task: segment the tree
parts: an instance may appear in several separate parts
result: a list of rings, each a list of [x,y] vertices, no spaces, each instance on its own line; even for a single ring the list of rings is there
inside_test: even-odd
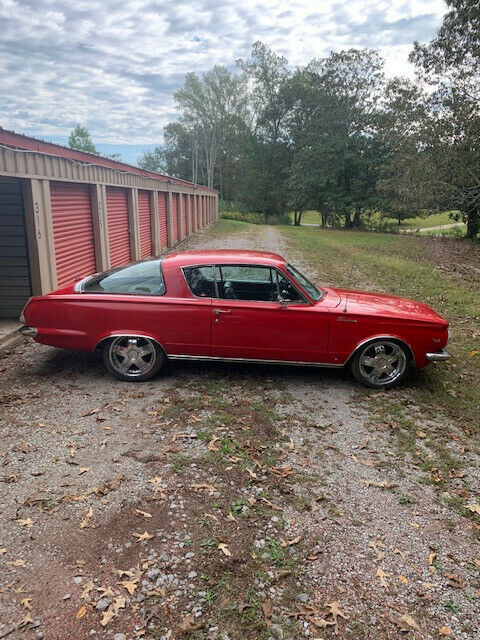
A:
[[[138,166],[142,169],[154,172],[160,173],[165,172],[166,162],[165,158],[164,149],[160,146],[156,146],[153,151],[145,150],[142,155],[138,161]]]
[[[471,0],[446,0],[450,10],[446,15],[436,37],[427,45],[414,44],[411,60],[417,65],[419,77],[433,89],[429,99],[431,115],[428,128],[429,136],[428,145],[430,165],[434,171],[430,183],[432,188],[431,201],[441,206],[460,209],[467,226],[467,237],[475,238],[480,230],[480,102],[478,98],[480,94],[480,4]]]
[[[77,124],[70,134],[68,140],[68,146],[73,149],[90,153],[97,155],[99,154],[94,145],[87,127]]]

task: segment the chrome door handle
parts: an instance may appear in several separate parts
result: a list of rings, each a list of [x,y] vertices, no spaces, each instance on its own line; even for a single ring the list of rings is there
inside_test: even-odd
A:
[[[217,315],[223,314],[227,314],[231,313],[231,310],[229,309],[214,309],[214,313]]]

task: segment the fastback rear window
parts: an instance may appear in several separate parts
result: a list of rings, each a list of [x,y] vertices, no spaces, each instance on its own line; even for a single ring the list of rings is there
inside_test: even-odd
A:
[[[103,293],[141,295],[163,295],[165,292],[165,285],[162,270],[162,260],[157,259],[153,260],[146,260],[122,267],[116,268],[93,276],[85,280],[81,284],[81,291],[87,293]]]

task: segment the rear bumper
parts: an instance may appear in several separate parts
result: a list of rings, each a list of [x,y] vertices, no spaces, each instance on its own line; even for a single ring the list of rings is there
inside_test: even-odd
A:
[[[425,356],[427,360],[431,362],[438,361],[444,361],[449,359],[450,355],[446,350],[442,349],[442,350],[436,352],[426,353]]]
[[[38,333],[38,329],[24,325],[19,330],[19,331],[23,336],[30,337],[36,337]]]

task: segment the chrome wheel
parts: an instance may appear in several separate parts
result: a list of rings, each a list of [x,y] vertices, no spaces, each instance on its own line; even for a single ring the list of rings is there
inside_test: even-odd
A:
[[[405,372],[407,368],[407,357],[405,351],[399,344],[389,341],[377,341],[366,346],[359,356],[358,363],[359,372],[365,381],[373,386],[389,386],[400,378]]]
[[[140,337],[118,337],[111,342],[108,348],[108,357],[111,367],[118,373],[127,378],[133,378],[146,375],[155,367],[157,359],[157,350],[153,341],[148,338]]]

